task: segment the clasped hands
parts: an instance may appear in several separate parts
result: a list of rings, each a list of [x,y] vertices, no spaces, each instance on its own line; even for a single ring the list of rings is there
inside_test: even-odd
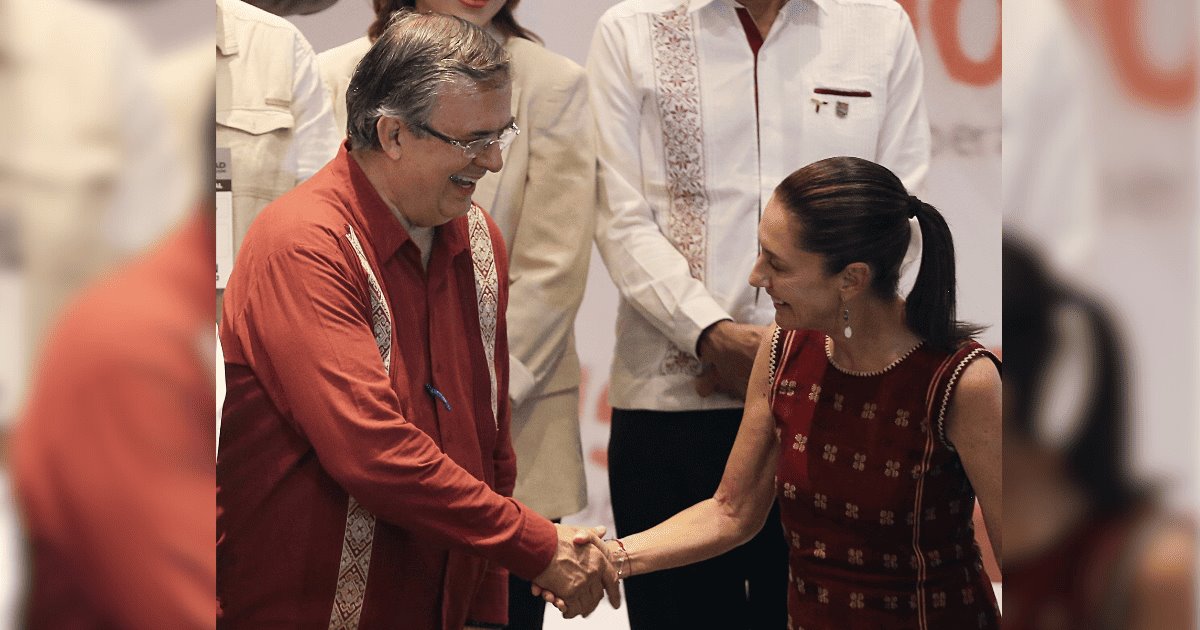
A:
[[[602,538],[606,531],[602,526],[590,529],[556,524],[558,543],[554,558],[546,570],[532,581],[534,594],[555,605],[567,619],[580,615],[586,616],[592,612],[606,593],[613,608],[619,607],[621,599],[617,574],[610,557],[609,550]]]

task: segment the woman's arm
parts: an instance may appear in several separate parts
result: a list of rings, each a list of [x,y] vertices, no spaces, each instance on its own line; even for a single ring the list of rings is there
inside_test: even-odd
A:
[[[721,554],[751,539],[763,527],[775,497],[775,478],[779,452],[774,419],[769,406],[768,364],[772,334],[763,335],[750,377],[743,418],[720,484],[714,496],[679,513],[654,528],[622,538],[627,556],[621,577],[661,570],[698,562]],[[613,555],[614,562],[620,562],[619,551]],[[616,547],[610,542],[610,552]]]
[[[947,437],[957,451],[980,504],[989,538],[998,563],[1003,566],[1001,549],[1002,433],[1001,378],[996,366],[990,360],[976,360],[967,366],[952,398],[946,427]]]

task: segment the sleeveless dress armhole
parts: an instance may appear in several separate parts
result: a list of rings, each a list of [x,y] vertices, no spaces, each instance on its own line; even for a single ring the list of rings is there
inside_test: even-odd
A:
[[[984,357],[990,359],[1002,374],[1002,363],[996,355],[977,342],[973,341],[965,344],[944,360],[935,373],[932,390],[928,402],[929,418],[934,419],[939,442],[953,453],[957,451],[946,435],[945,422],[953,394],[962,374],[970,363]]]

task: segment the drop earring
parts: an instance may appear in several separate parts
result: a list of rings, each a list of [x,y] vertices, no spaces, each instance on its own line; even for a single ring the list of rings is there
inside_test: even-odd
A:
[[[850,317],[849,308],[843,305],[842,317],[844,324],[843,334],[846,339],[852,338],[852,330],[849,319]]]

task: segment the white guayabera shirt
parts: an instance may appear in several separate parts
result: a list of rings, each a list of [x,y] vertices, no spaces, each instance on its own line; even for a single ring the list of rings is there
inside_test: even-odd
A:
[[[918,44],[908,16],[894,0],[791,0],[783,6],[755,58],[733,0],[628,0],[611,8],[599,22],[588,59],[591,99],[597,122],[600,163],[600,203],[597,214],[597,246],[621,295],[610,395],[614,407],[673,411],[737,407],[741,401],[718,395],[701,398],[694,391],[696,340],[705,327],[723,318],[764,325],[775,315],[770,300],[747,283],[757,251],[756,224],[776,185],[799,167],[830,156],[849,155],[877,161],[893,170],[913,192],[928,171],[931,139],[922,93],[923,71]]]

